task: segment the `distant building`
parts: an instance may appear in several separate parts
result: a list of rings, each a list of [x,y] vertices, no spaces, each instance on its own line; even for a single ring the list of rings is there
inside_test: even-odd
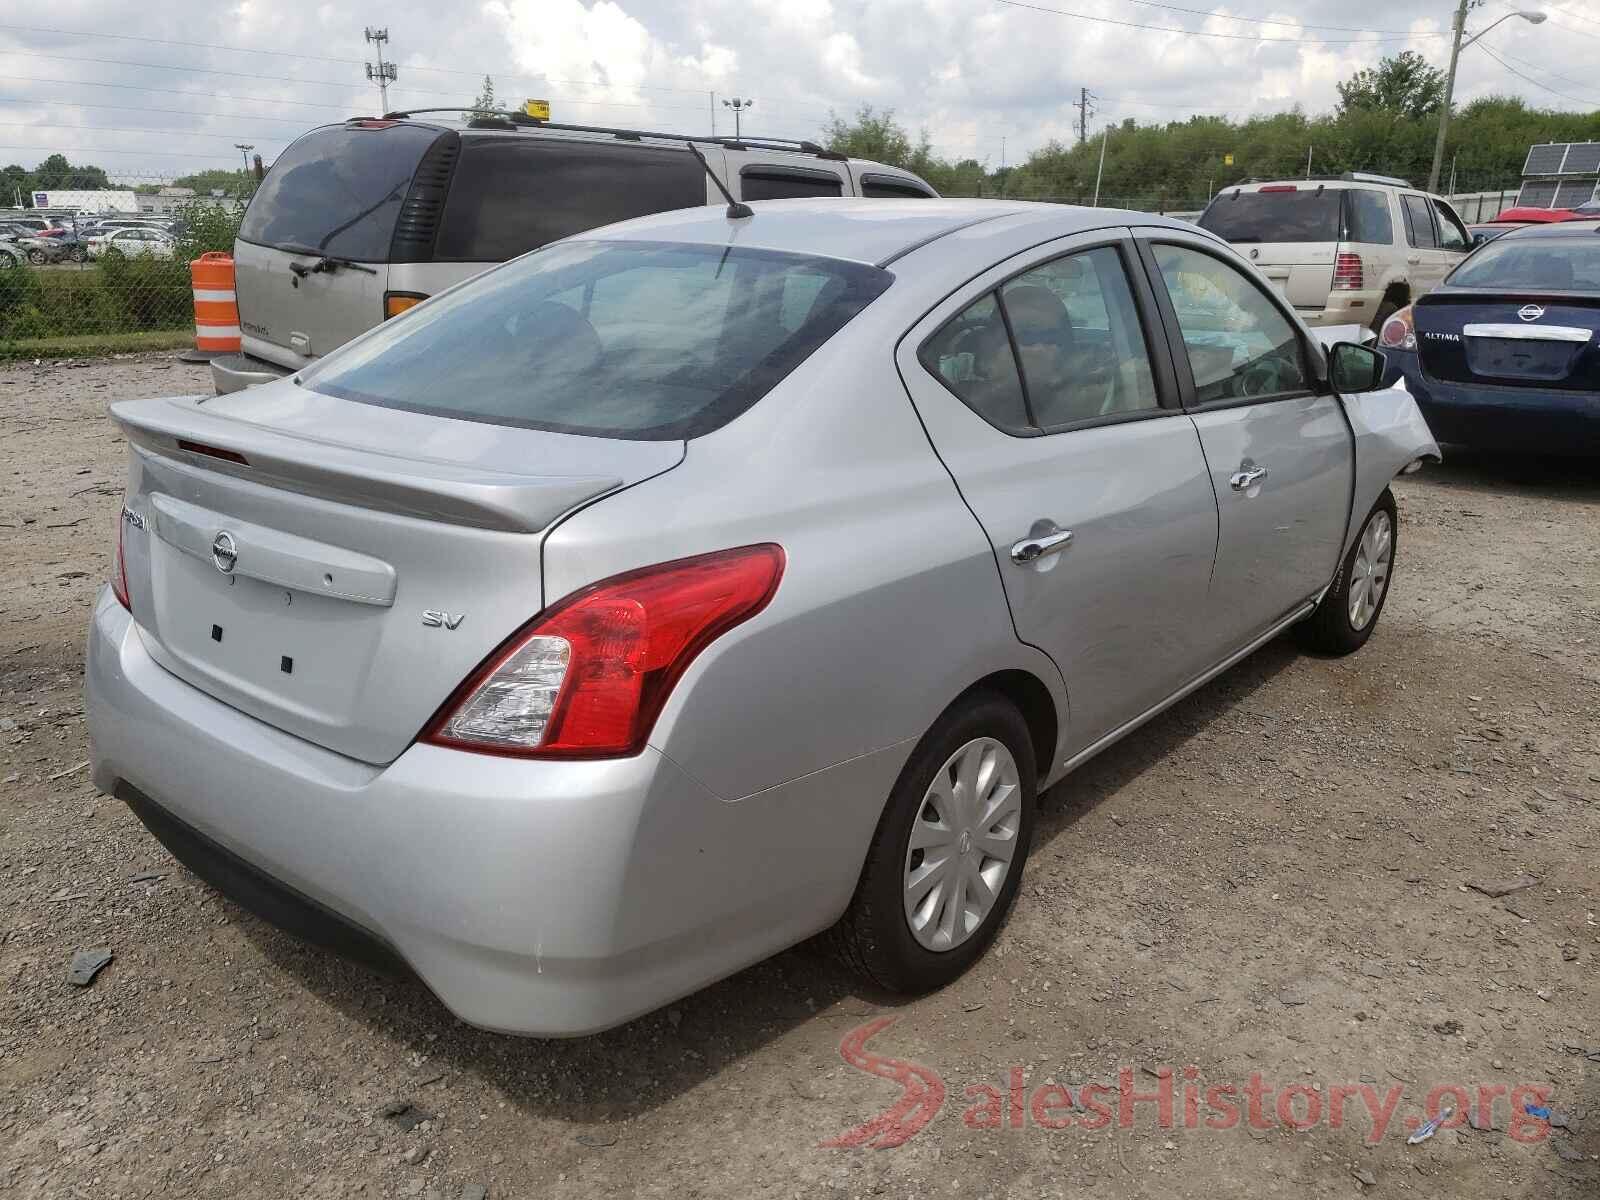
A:
[[[74,211],[84,213],[138,213],[140,206],[133,190],[102,190],[41,190],[32,192],[32,207],[36,209],[52,209]]]

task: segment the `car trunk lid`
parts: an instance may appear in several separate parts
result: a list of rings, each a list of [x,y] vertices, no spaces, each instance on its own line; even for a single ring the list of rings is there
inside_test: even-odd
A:
[[[1413,313],[1421,364],[1425,375],[1442,381],[1600,392],[1600,300],[1571,295],[1433,294],[1417,305]]]
[[[122,545],[134,618],[147,649],[166,669],[208,694],[287,732],[365,762],[382,763],[397,757],[451,692],[496,646],[542,608],[541,549],[544,531],[573,507],[676,466],[684,454],[680,441],[629,441],[496,426],[356,403],[310,392],[287,380],[227,397],[118,402],[111,411],[130,441],[131,465]]]

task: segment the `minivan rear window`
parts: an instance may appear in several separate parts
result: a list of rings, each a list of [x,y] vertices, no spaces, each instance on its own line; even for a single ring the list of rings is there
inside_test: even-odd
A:
[[[315,252],[368,262],[387,262],[397,218],[420,160],[440,130],[400,123],[378,128],[338,126],[315,130],[294,142],[274,163],[248,207],[238,236],[244,241],[273,248]]]
[[[1202,227],[1232,243],[1336,242],[1340,239],[1341,217],[1341,190],[1329,188],[1296,189],[1285,191],[1225,192],[1212,201],[1197,223]]]
[[[890,285],[894,277],[880,268],[832,259],[728,246],[648,242],[568,241],[508,263],[385,324],[300,374],[299,382],[315,391],[353,401],[467,420],[585,435],[642,440],[689,438],[716,429],[755,403]]]
[[[627,143],[600,143],[569,139],[512,135],[465,138],[444,211],[435,256],[440,261],[501,262],[568,236],[622,220],[708,203],[705,172],[687,149]]]

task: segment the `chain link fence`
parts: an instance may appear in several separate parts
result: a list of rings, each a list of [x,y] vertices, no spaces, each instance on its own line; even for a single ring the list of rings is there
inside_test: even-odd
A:
[[[45,209],[0,209],[0,359],[55,357],[144,349],[174,348],[193,344],[194,312],[189,262],[208,250],[231,251],[245,205],[243,197],[208,197],[169,202],[155,211],[90,213]],[[99,221],[122,218],[153,222],[140,228],[159,231],[148,236],[108,238]],[[41,216],[65,226],[62,233],[47,237],[25,223]]]

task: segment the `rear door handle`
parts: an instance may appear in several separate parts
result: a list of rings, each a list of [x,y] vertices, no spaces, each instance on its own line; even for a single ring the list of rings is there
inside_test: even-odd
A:
[[[1069,544],[1073,536],[1071,530],[1059,530],[1052,533],[1024,538],[1014,543],[1010,552],[1013,562],[1022,565],[1034,562],[1044,557],[1058,553]]]
[[[1236,491],[1243,491],[1268,476],[1268,469],[1264,467],[1254,467],[1241,470],[1231,476],[1230,481],[1231,488]]]

